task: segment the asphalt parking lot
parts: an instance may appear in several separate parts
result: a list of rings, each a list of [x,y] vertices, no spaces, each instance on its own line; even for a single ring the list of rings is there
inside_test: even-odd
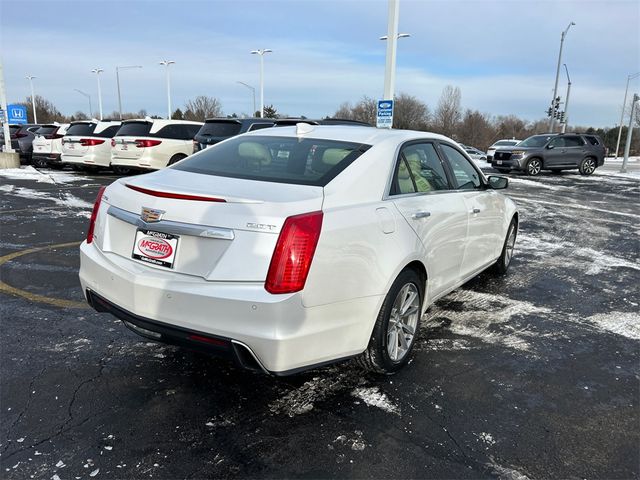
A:
[[[108,174],[88,175],[44,170],[33,175],[0,176],[0,314],[1,318],[0,465],[3,479],[278,477],[305,478],[637,478],[640,474],[640,290],[640,266],[638,260],[640,177],[617,177],[600,173],[585,178],[574,172],[530,178],[514,174],[508,192],[521,209],[521,230],[510,274],[498,279],[484,274],[437,303],[425,316],[412,363],[393,378],[365,374],[349,362],[284,379],[238,370],[227,363],[192,352],[145,341],[108,314],[99,314],[85,306],[77,277],[77,244],[83,239],[97,188],[117,178]]]

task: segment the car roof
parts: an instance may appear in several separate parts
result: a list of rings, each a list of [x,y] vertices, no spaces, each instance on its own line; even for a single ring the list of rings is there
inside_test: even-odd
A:
[[[388,140],[395,140],[399,143],[406,141],[421,139],[427,139],[447,141],[455,144],[454,141],[442,135],[428,132],[408,130],[386,129],[379,129],[365,126],[339,125],[316,125],[304,124],[310,126],[311,130],[306,133],[298,135],[298,126],[289,126],[271,129],[265,129],[247,133],[249,135],[283,137],[290,137],[299,136],[305,138],[316,138],[320,139],[353,142],[372,145]]]

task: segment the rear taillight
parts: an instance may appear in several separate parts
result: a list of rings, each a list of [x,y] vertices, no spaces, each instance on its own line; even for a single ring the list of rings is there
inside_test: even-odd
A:
[[[116,143],[115,139],[112,138],[111,141],[111,147],[115,147]]]
[[[57,139],[65,137],[64,136],[64,134],[54,134],[49,138],[53,139]]]
[[[319,211],[287,218],[281,231],[271,261],[265,283],[265,288],[269,293],[276,294],[293,293],[303,289],[308,275],[322,227],[323,213]]]
[[[200,148],[199,142],[198,142],[195,140],[193,140],[193,153],[199,152]]]
[[[140,148],[144,148],[156,146],[162,143],[160,140],[140,139],[136,139],[138,140],[135,140],[136,147]]]
[[[23,138],[27,136],[27,133],[24,133],[20,132],[16,134],[15,133],[15,138]]]
[[[186,200],[200,201],[217,202],[226,203],[225,199],[214,197],[208,197],[197,195],[186,194],[167,192],[152,190],[141,187],[136,186],[129,184],[125,184],[126,187],[138,192],[148,195],[163,198]]]
[[[81,146],[94,146],[102,144],[106,141],[102,139],[90,139],[84,138],[86,139],[81,139],[80,142]]]
[[[100,206],[104,191],[106,187],[102,186],[99,190],[95,201],[90,219],[90,223],[88,228],[86,240],[87,244],[92,243],[94,237],[94,233],[95,223]]]

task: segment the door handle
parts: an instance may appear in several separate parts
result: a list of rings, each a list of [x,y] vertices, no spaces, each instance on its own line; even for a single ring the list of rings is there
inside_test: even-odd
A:
[[[470,213],[475,214],[477,214],[481,212],[481,209],[480,209],[476,207],[474,207],[471,211]]]
[[[431,213],[427,211],[419,211],[412,214],[412,219],[421,219],[426,218],[431,216]]]

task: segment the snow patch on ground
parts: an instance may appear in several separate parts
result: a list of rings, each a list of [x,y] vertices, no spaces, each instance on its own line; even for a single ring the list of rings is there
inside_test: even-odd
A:
[[[508,348],[529,353],[533,353],[533,349],[528,338],[539,338],[540,334],[525,327],[519,328],[511,321],[531,314],[552,313],[547,307],[539,307],[529,302],[514,300],[502,295],[496,295],[478,292],[471,290],[457,290],[437,302],[427,313],[424,325],[428,328],[439,322],[442,317],[451,321],[448,329],[454,334],[476,338],[486,343],[501,345]],[[463,309],[457,307],[464,304]]]
[[[529,477],[514,469],[509,468],[499,465],[491,458],[491,463],[487,465],[498,478],[500,480],[530,480]]]
[[[88,210],[92,209],[93,205],[67,192],[60,192],[54,193],[46,191],[39,191],[23,187],[18,187],[11,185],[5,185],[0,187],[0,191],[23,198],[42,200],[53,202],[58,206],[66,209],[73,209],[86,210],[88,211],[74,212],[75,216],[82,216],[88,218],[89,214]],[[65,210],[57,213],[58,216],[68,216],[68,210]]]
[[[559,190],[567,190],[567,187],[547,184],[540,181],[529,180],[517,177],[510,176],[508,181],[518,184],[522,184],[528,186],[534,186],[534,187],[546,189],[558,191]]]
[[[379,408],[389,413],[399,415],[400,411],[399,407],[390,401],[385,393],[379,391],[378,387],[358,387],[351,392],[351,395],[362,400],[366,405]]]
[[[495,445],[496,442],[491,434],[486,432],[482,432],[478,434],[473,434],[477,437],[478,441],[482,441],[485,444],[491,446],[491,445]]]
[[[62,172],[43,172],[38,170],[31,166],[25,166],[20,168],[4,169],[0,170],[0,177],[4,177],[9,179],[22,180],[34,180],[41,183],[61,184],[82,181],[91,181],[90,178],[79,175]]]
[[[340,371],[337,367],[323,372],[323,376],[314,377],[299,387],[289,391],[285,395],[274,401],[269,405],[269,410],[274,414],[284,414],[292,417],[310,412],[314,407],[315,403],[322,401],[334,394],[341,391],[350,390],[359,385],[362,380],[360,376],[355,373]]]
[[[610,313],[593,315],[585,319],[601,330],[617,334],[630,339],[640,340],[640,314],[636,313],[614,311]]]

